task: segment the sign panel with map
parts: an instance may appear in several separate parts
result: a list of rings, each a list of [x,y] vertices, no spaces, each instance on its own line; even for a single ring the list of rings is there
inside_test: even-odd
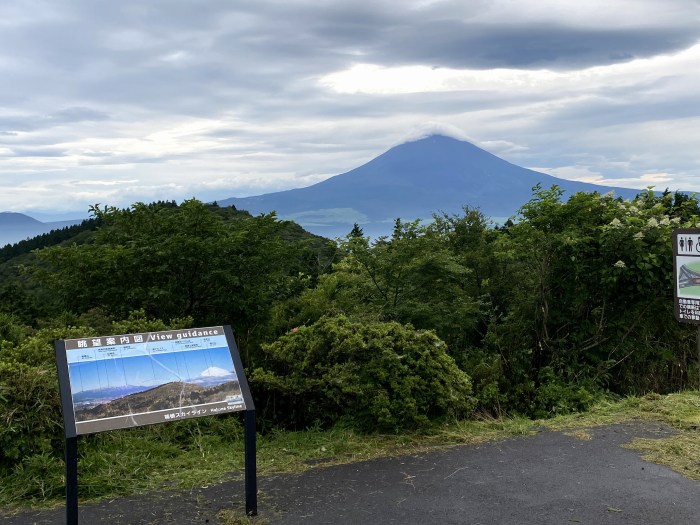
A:
[[[673,233],[674,277],[675,284],[674,288],[675,310],[676,318],[682,322],[700,324],[700,229],[676,229]]]
[[[216,326],[203,328],[105,336],[56,341],[56,350],[66,430],[74,430],[76,435],[245,410],[252,407],[252,402],[230,327]]]

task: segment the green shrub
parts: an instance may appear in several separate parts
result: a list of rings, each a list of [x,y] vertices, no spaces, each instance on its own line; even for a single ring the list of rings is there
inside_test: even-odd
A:
[[[433,332],[417,330],[395,322],[352,322],[343,316],[322,318],[311,326],[296,329],[263,348],[267,361],[266,368],[256,368],[250,377],[255,389],[268,391],[271,395],[262,406],[263,416],[272,411],[275,422],[292,426],[325,425],[344,422],[364,430],[396,430],[416,427],[440,416],[466,417],[473,409],[476,401],[471,397],[471,381],[468,375],[460,370],[447,352],[446,345]]]
[[[32,336],[25,339],[18,345],[4,345],[0,354],[0,471],[14,468],[24,462],[25,466],[35,464],[26,462],[26,458],[37,455],[52,455],[58,457],[63,456],[63,425],[54,350],[52,344],[53,340],[88,335],[85,329],[42,329]]]
[[[700,209],[697,197],[666,193],[660,195],[648,190],[630,201],[593,193],[576,193],[565,202],[559,188],[547,190],[536,188],[533,199],[522,207],[518,223],[504,226],[494,244],[492,263],[494,270],[487,287],[492,306],[492,314],[481,346],[484,353],[501,360],[503,373],[498,384],[506,410],[537,416],[583,409],[590,403],[591,396],[606,391],[618,395],[641,394],[649,391],[670,392],[690,387],[697,376],[694,354],[694,329],[675,320],[673,313],[673,266],[672,233],[675,228],[698,226]],[[477,391],[481,383],[472,368],[467,368],[474,378]]]
[[[27,456],[54,452],[59,455],[63,434],[56,371],[50,365],[32,366],[23,363],[0,361],[0,468],[10,468]]]
[[[469,348],[463,355],[459,365],[462,370],[468,370],[472,381],[473,394],[477,401],[478,409],[493,415],[502,415],[503,411],[504,397],[499,383],[503,376],[503,365],[500,356],[489,355],[481,349],[475,348]]]
[[[0,312],[0,345],[4,342],[8,342],[13,344],[17,344],[24,338],[27,328],[21,325],[20,321],[14,315]]]
[[[598,397],[592,393],[598,391],[591,380],[588,385],[580,385],[572,379],[565,379],[555,373],[551,367],[544,367],[539,374],[539,385],[535,391],[533,415],[544,418],[567,413],[586,411]]]
[[[64,452],[64,432],[53,341],[95,335],[95,331],[90,328],[44,328],[17,344],[5,342],[0,351],[0,474],[6,474],[11,471],[36,472],[37,465],[51,463],[32,458],[47,455],[61,459]],[[128,320],[112,323],[113,333],[159,330],[185,327],[192,320],[186,319],[176,319],[167,324],[159,320],[148,319],[142,311],[131,312]]]
[[[191,317],[173,318],[167,323],[158,319],[152,319],[148,317],[144,309],[138,309],[130,312],[126,320],[112,322],[111,334],[121,334],[168,330],[172,330],[188,328],[193,326],[194,321]]]

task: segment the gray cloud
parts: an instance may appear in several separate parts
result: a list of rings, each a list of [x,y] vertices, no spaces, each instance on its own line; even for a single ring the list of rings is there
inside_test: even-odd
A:
[[[588,162],[592,171],[612,170],[613,160],[635,157],[640,172],[670,168],[686,175],[699,169],[694,147],[679,132],[658,132],[660,121],[678,130],[699,115],[700,99],[688,86],[697,85],[698,58],[691,55],[682,65],[641,67],[615,73],[614,79],[590,70],[673,56],[699,42],[698,5],[694,0],[667,0],[661,9],[654,1],[626,0],[610,3],[535,0],[525,3],[490,0],[395,3],[385,0],[343,2],[190,0],[119,1],[95,0],[6,0],[0,4],[0,79],[0,185],[27,171],[38,181],[45,171],[47,188],[63,171],[70,177],[140,181],[110,198],[127,198],[144,188],[159,198],[181,198],[200,186],[234,194],[287,188],[349,169],[385,150],[414,126],[436,120],[453,125],[486,144],[510,144],[508,160],[531,165],[558,166]],[[421,66],[470,71],[475,80],[444,91],[418,89],[413,94],[369,90],[342,94],[319,82],[325,75],[347,70],[358,63],[382,67]],[[637,132],[642,129],[666,136],[657,156],[640,155],[654,146]],[[498,67],[535,75],[525,78],[488,80]],[[0,203],[0,210],[21,201],[19,195]],[[561,75],[564,80],[536,75],[542,69]]]
[[[3,135],[16,136],[18,131],[31,131],[69,124],[84,122],[94,122],[108,120],[108,114],[93,109],[81,107],[70,107],[48,114],[12,115],[4,116],[0,116],[0,129]]]
[[[525,27],[487,27],[454,21],[426,23],[421,27],[400,31],[391,42],[383,42],[377,52],[380,62],[415,63],[457,68],[471,68],[488,69],[497,67],[568,70],[627,61],[637,58],[652,56],[686,48],[700,38],[700,27],[683,27],[613,30],[582,29],[550,24],[545,25],[535,24]]]
[[[446,14],[441,3],[419,10],[398,8],[393,4],[378,2],[359,2],[335,4],[260,2],[237,6],[227,2],[207,2],[206,9],[194,2],[76,2],[66,2],[68,9],[55,19],[37,22],[29,32],[26,27],[11,28],[0,36],[4,49],[18,49],[13,60],[34,65],[31,69],[17,68],[13,75],[18,83],[48,96],[58,78],[66,94],[95,102],[148,104],[155,109],[170,107],[183,113],[202,112],[215,105],[237,103],[260,94],[284,97],[297,81],[360,61],[390,65],[423,64],[445,67],[489,69],[495,67],[571,69],[623,61],[679,50],[700,39],[700,25],[693,20],[680,18],[666,25],[616,28],[578,27],[565,19],[544,22],[533,20],[517,24],[506,18],[481,24],[472,17],[489,4],[477,4],[473,12]],[[5,95],[13,89],[10,81],[0,92]]]
[[[41,148],[37,149],[23,148],[12,148],[7,156],[8,157],[43,157],[47,158],[60,157],[65,157],[69,153],[63,150],[52,148]]]

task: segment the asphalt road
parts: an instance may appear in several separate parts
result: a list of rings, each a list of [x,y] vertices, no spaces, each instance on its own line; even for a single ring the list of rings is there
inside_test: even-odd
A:
[[[636,437],[663,438],[672,432],[663,425],[638,422],[600,427],[591,431],[592,439],[584,440],[558,432],[544,431],[535,435],[476,446],[461,446],[424,454],[375,460],[343,466],[315,468],[301,474],[259,478],[258,518],[251,522],[267,525],[319,524],[438,524],[503,525],[584,524],[687,525],[700,523],[700,483],[685,478],[667,468],[643,461],[637,452],[620,446]],[[233,516],[243,517],[244,484],[239,480],[182,493],[163,493],[82,505],[80,511],[80,524],[145,525],[222,523],[217,516],[222,509],[231,511]],[[66,523],[63,508],[51,511],[31,512],[0,519],[0,525],[56,525]]]

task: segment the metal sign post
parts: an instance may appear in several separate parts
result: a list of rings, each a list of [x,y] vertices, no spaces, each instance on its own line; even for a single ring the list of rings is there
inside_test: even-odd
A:
[[[78,525],[78,454],[77,437],[66,438],[65,459],[66,487],[66,521],[67,525]]]
[[[54,345],[56,353],[57,366],[65,433],[65,472],[66,494],[66,525],[78,525],[78,438],[75,429],[75,418],[72,399],[63,392],[70,392],[70,381],[67,373],[68,367],[64,341],[56,341]]]
[[[232,359],[236,370],[240,371],[239,380],[246,407],[244,417],[244,440],[245,484],[245,498],[246,514],[250,516],[257,516],[257,482],[256,449],[256,413],[249,387],[245,376],[240,354],[236,347],[236,351],[232,353]],[[230,326],[223,326],[227,339],[235,344],[234,334]]]
[[[255,409],[231,326],[210,327],[60,340],[54,342],[66,441],[66,525],[78,525],[78,435],[234,412],[245,411],[245,476],[246,514],[257,514],[256,442]]]
[[[256,429],[255,410],[247,410],[244,417],[245,431],[245,490],[246,514],[252,516],[257,515],[257,498],[256,453]]]

